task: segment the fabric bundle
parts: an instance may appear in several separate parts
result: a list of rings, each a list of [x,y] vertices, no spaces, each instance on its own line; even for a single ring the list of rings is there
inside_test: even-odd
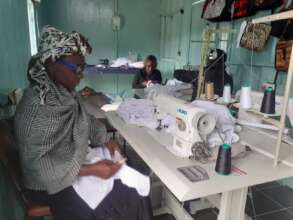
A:
[[[197,107],[202,108],[204,109],[215,117],[216,121],[216,128],[208,137],[208,145],[212,148],[220,145],[224,143],[228,144],[232,144],[237,142],[239,141],[239,137],[235,132],[235,126],[236,120],[225,106],[216,104],[208,101],[201,101],[197,100],[191,103]]]
[[[151,100],[130,98],[121,103],[117,111],[118,115],[123,118],[126,123],[141,126],[147,127],[151,129],[156,129],[159,125],[159,123],[156,117],[155,112],[155,107],[152,102]]]
[[[125,164],[123,164],[119,171],[113,176],[107,179],[103,179],[98,177],[92,176],[78,177],[78,178],[73,185],[74,189],[81,198],[94,210],[112,190],[116,179],[120,179],[122,183],[132,188],[135,188],[138,193],[142,196],[148,196],[150,192],[150,178],[129,167]],[[86,164],[92,164],[104,159],[119,161],[121,155],[117,152],[115,152],[115,158],[112,157],[109,151],[106,147],[100,147],[98,148],[88,148],[88,153],[86,159]]]
[[[179,97],[183,95],[182,94],[180,91],[190,89],[192,88],[192,85],[190,84],[184,83],[180,83],[176,82],[172,85],[163,85],[165,86],[158,84],[153,84],[145,88],[144,91],[147,94],[151,94],[154,92],[158,94],[161,93],[170,95],[175,97]]]

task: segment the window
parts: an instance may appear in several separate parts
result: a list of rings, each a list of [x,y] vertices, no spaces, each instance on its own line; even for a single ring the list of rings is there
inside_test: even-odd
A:
[[[37,46],[36,29],[36,25],[35,12],[35,8],[33,3],[32,0],[27,0],[27,7],[28,17],[29,33],[30,43],[31,55],[35,55],[37,52]]]

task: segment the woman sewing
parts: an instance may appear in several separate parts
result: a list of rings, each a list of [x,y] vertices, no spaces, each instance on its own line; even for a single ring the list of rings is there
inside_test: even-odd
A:
[[[77,178],[91,176],[95,176],[105,180],[117,173],[121,167],[120,163],[104,159],[92,164],[84,165],[89,140],[93,146],[105,144],[111,153],[119,151],[119,147],[115,142],[105,143],[106,133],[105,126],[93,117],[87,114],[75,89],[80,81],[85,63],[85,55],[91,51],[91,47],[84,37],[77,32],[65,33],[52,27],[48,26],[43,29],[41,36],[38,54],[32,57],[28,68],[28,78],[31,84],[26,90],[17,110],[15,118],[15,134],[22,164],[22,171],[27,194],[32,203],[43,205],[49,205],[55,220],[100,220],[104,219],[123,220],[150,220],[152,214],[148,197],[142,197],[132,188],[125,185],[119,180],[115,180],[112,190],[95,209],[91,209],[76,192],[73,185]]]
[[[132,84],[132,88],[136,89],[140,88],[144,88],[152,84],[161,84],[162,82],[162,78],[161,73],[157,68],[156,70],[157,64],[157,60],[155,56],[151,55],[150,55],[146,57],[144,61],[144,68],[137,73],[134,78]]]

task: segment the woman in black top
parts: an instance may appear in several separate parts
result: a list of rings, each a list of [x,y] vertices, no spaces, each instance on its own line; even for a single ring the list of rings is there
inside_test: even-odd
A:
[[[162,78],[161,73],[157,68],[156,70],[157,64],[157,60],[155,56],[151,55],[150,55],[145,59],[144,64],[144,68],[137,73],[134,78],[132,84],[132,88],[136,89],[140,88],[144,88],[148,86],[146,85],[150,83],[157,84],[161,84],[162,82]]]

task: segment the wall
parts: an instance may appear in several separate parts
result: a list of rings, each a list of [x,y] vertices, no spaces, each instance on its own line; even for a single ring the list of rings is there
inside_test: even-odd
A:
[[[5,90],[11,88],[20,87],[24,87],[27,85],[26,76],[26,69],[27,65],[30,55],[30,50],[28,29],[27,14],[26,1],[11,0],[7,1],[0,1],[0,28],[1,26],[0,34],[0,49],[1,53],[0,66],[0,74],[1,78],[0,83],[0,90]]]
[[[185,3],[191,1],[187,0],[187,1],[181,0],[161,0],[161,27],[160,64],[160,68],[162,72],[164,72],[166,77],[170,78],[174,69],[179,67],[183,65],[187,60],[189,36],[190,30],[190,19],[191,11],[189,6],[191,5]],[[183,14],[179,11],[182,9],[185,10]]]
[[[0,219],[7,220],[15,220],[24,219],[24,213],[21,205],[19,201],[16,196],[14,189],[11,187],[12,183],[11,182],[7,177],[4,168],[0,162]]]
[[[87,37],[93,46],[93,53],[87,59],[88,64],[97,64],[100,58],[107,58],[111,60],[119,56],[128,56],[130,52],[135,53],[141,58],[149,54],[159,55],[160,33],[160,1],[156,0],[116,0],[87,0],[43,0],[38,9],[39,27],[48,24],[52,25],[65,31],[70,31],[74,30],[78,31]],[[134,76],[117,76],[97,76],[84,79],[79,88],[89,85],[99,91],[114,93],[120,92],[126,89],[131,96],[131,81]],[[117,34],[112,30],[111,19],[115,12],[115,8],[117,8],[117,14],[122,17],[122,24],[121,29]]]
[[[262,52],[253,52],[249,50],[241,48],[236,48],[236,41],[239,28],[242,21],[246,19],[249,20],[255,17],[267,15],[271,11],[266,11],[258,12],[255,16],[238,20],[232,22],[210,23],[200,18],[203,4],[191,5],[196,0],[162,0],[161,9],[161,13],[167,15],[172,14],[182,7],[185,11],[184,15],[177,14],[172,17],[168,16],[161,18],[162,22],[161,45],[160,49],[161,53],[161,67],[168,77],[171,78],[175,68],[182,68],[185,64],[196,65],[200,65],[200,55],[202,43],[202,31],[207,25],[210,26],[226,27],[236,29],[237,33],[229,34],[227,41],[221,37],[215,38],[215,43],[210,45],[213,47],[221,42],[227,43],[227,70],[234,78],[234,90],[240,89],[242,84],[250,84],[254,90],[260,91],[263,83],[273,81],[275,73],[274,65],[275,53],[275,48],[277,39],[273,37],[270,38]],[[277,94],[283,94],[286,80],[286,73],[280,73],[277,83]],[[293,187],[293,178],[289,178],[279,182]],[[183,52],[178,56],[178,51]],[[292,3],[292,1],[288,1],[288,4]],[[293,91],[290,92],[292,97]],[[179,20],[180,15],[182,20]]]
[[[237,33],[230,35],[228,47],[228,62],[229,72],[234,73],[234,79],[237,90],[244,84],[248,84],[252,86],[252,89],[256,90],[261,91],[262,84],[266,82],[273,82],[275,73],[276,72],[274,68],[275,50],[277,39],[273,37],[270,37],[265,47],[262,51],[258,52],[254,52],[243,48],[236,48]],[[277,83],[277,93],[281,95],[284,90],[284,74],[281,74]],[[234,29],[239,30],[240,24],[245,19],[241,19],[234,22],[230,22],[226,24],[226,26]],[[262,12],[258,12],[255,17],[265,16],[271,13],[268,11],[264,11]]]
[[[10,88],[23,87],[27,86],[26,73],[27,64],[30,57],[30,49],[27,16],[27,8],[26,1],[12,0],[7,0],[3,1],[0,1],[0,49],[1,53],[0,58],[0,91],[5,91]],[[16,197],[9,181],[7,179],[2,166],[0,164],[0,219],[13,220],[23,219],[23,211]]]
[[[200,65],[200,55],[202,43],[202,39],[201,35],[203,30],[207,25],[212,26],[227,27],[239,30],[240,24],[244,19],[237,20],[233,22],[211,23],[200,18],[203,4],[191,5],[195,0],[162,0],[161,10],[162,14],[169,14],[176,11],[180,8],[184,8],[185,12],[182,17],[183,21],[181,25],[177,14],[171,18],[162,20],[161,49],[162,68],[170,78],[175,68],[182,68],[185,64]],[[241,48],[236,48],[237,33],[230,34],[227,43],[228,52],[227,69],[230,74],[234,76],[235,89],[239,89],[242,84],[251,84],[252,88],[256,90],[260,90],[261,86],[264,82],[273,81],[275,72],[274,65],[275,44],[276,46],[277,39],[273,37],[270,38],[266,46],[262,52],[254,52]],[[283,94],[285,84],[286,74],[281,74],[277,82],[277,94]],[[257,12],[256,17],[262,16],[271,12],[269,11]],[[219,44],[223,39],[217,36],[215,44]],[[182,53],[180,57],[177,53],[177,48],[181,48]],[[210,44],[212,48],[214,45]],[[253,17],[248,18],[252,19]]]

